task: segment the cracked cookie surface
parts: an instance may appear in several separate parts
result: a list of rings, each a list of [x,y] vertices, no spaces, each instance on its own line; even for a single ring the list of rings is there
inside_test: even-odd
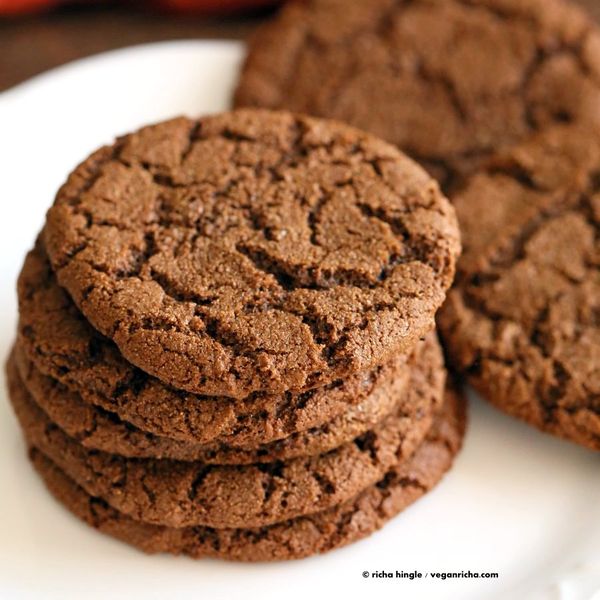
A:
[[[228,446],[224,444],[195,444],[149,434],[119,419],[115,414],[85,402],[77,395],[55,380],[40,373],[18,345],[13,350],[7,366],[7,375],[11,389],[23,385],[33,401],[43,410],[52,422],[85,447],[128,457],[147,458],[168,458],[186,461],[199,461],[212,464],[250,464],[322,454],[356,438],[375,426],[392,412],[402,413],[407,423],[413,423],[413,439],[427,431],[439,407],[436,403],[437,396],[411,393],[403,390],[400,394],[391,392],[388,386],[383,386],[338,417],[324,424],[270,443],[257,446],[243,447]],[[406,367],[410,371],[409,386],[418,388],[420,379],[428,381],[435,387],[443,385],[445,374],[441,349],[434,334],[429,334],[428,338],[420,344]]]
[[[493,404],[543,430],[598,450],[600,443],[600,130],[560,125],[494,158],[484,170],[469,181],[455,202],[463,234],[464,253],[459,263],[456,285],[439,315],[438,322],[450,362],[466,374],[475,387]]]
[[[188,555],[194,558],[212,557],[240,561],[266,561],[295,559],[329,551],[365,537],[380,528],[390,519],[435,486],[450,467],[462,444],[466,419],[464,399],[450,387],[446,392],[444,408],[427,437],[410,460],[396,465],[388,471],[381,480],[354,498],[331,509],[309,516],[305,516],[261,528],[249,529],[219,529],[200,527],[171,528],[137,521],[117,511],[100,498],[91,496],[38,450],[33,447],[30,453],[31,460],[53,495],[69,510],[96,529],[150,553],[166,552]]]
[[[114,340],[127,360],[167,383],[190,392],[242,398],[255,391],[307,390],[373,367],[411,349],[434,325],[434,317],[452,280],[460,244],[455,214],[435,182],[418,166],[392,146],[342,124],[282,113],[247,110],[194,120],[182,118],[145,128],[93,154],[72,173],[48,212],[43,241],[60,285],[67,289],[82,312],[101,333]]]
[[[574,121],[600,121],[600,37],[596,25],[577,7],[561,0],[376,0],[349,3],[344,0],[309,0],[287,3],[276,18],[259,30],[252,41],[236,94],[236,105],[283,108],[348,122],[392,142],[420,162],[442,182],[444,189],[451,190],[491,152],[511,145],[555,122]]]
[[[30,398],[18,379],[9,378],[11,400],[27,441],[45,454],[89,493],[101,497],[118,510],[138,520],[175,527],[201,524],[216,527],[250,527],[266,525],[298,516],[322,511],[351,498],[378,481],[399,462],[409,459],[426,435],[431,421],[425,414],[421,419],[407,418],[401,408],[361,436],[325,454],[253,465],[232,466],[170,460],[126,458],[86,448],[63,432]],[[444,377],[433,374],[431,379],[416,376],[409,393],[421,395],[430,406],[440,406],[444,396]]]
[[[321,426],[366,401],[375,393],[395,397],[401,397],[410,373],[405,356],[400,356],[372,371],[355,374],[326,386],[301,393],[287,392],[275,395],[256,393],[242,400],[233,400],[223,397],[200,396],[175,390],[136,368],[124,359],[114,344],[95,330],[77,309],[67,293],[57,283],[40,242],[27,256],[18,281],[19,319],[18,346],[40,372],[58,381],[86,402],[118,415],[120,419],[150,433],[190,444],[212,444],[233,447],[245,447],[261,445]]]

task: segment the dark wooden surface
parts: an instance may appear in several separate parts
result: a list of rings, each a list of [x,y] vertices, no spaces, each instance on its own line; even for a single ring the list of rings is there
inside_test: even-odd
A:
[[[46,15],[22,17],[15,19],[0,19],[0,90],[4,90],[37,74],[70,61],[104,51],[149,42],[178,39],[243,39],[264,18],[265,14],[242,17],[214,18],[169,15],[114,8],[96,8],[90,9],[60,10]]]
[[[206,18],[149,14],[137,11],[118,8],[59,10],[50,14],[12,19],[0,19],[0,90],[4,90],[41,72],[73,60],[107,50],[146,42],[176,39],[244,39],[262,19],[264,15],[241,18],[206,19]],[[600,20],[600,0],[577,0],[584,5]]]

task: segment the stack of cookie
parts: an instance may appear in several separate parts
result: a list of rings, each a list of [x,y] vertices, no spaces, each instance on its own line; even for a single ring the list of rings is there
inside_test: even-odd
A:
[[[295,110],[345,121],[387,139],[412,156],[437,177],[457,208],[464,248],[454,289],[440,314],[439,326],[450,362],[494,405],[542,430],[600,451],[600,181],[600,30],[578,6],[563,0],[380,0],[350,3],[343,0],[311,0],[286,4],[277,17],[260,29],[251,44],[236,94],[236,105]]]
[[[194,121],[183,118],[148,127],[96,152],[77,168],[59,192],[34,249],[28,254],[18,284],[20,317],[18,339],[7,365],[10,396],[36,467],[55,496],[72,511],[97,528],[146,550],[243,560],[270,560],[300,557],[334,548],[365,536],[432,487],[448,469],[461,444],[465,424],[464,401],[447,382],[441,351],[433,330],[435,316],[452,281],[460,244],[454,211],[429,175],[394,147],[342,124],[282,113],[244,110]]]

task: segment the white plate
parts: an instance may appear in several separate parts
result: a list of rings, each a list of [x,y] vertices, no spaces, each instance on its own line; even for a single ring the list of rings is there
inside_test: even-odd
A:
[[[150,557],[98,533],[76,520],[52,499],[28,465],[18,430],[5,398],[1,398],[0,413],[0,599],[164,599],[304,598],[308,592],[316,597],[361,598],[489,598],[589,600],[600,593],[600,456],[541,434],[496,412],[475,398],[465,448],[452,471],[435,490],[368,539],[330,554],[297,562],[266,565],[242,565],[159,556]],[[181,113],[198,114],[227,108],[243,49],[238,43],[178,42],[132,48],[87,59],[50,72],[0,96],[0,244],[2,356],[6,356],[15,330],[16,314],[14,284],[24,254],[32,242],[56,190],[70,169],[92,149],[135,127]],[[498,580],[470,579],[422,580],[362,578],[363,571],[414,571],[429,573],[436,571],[498,571]]]

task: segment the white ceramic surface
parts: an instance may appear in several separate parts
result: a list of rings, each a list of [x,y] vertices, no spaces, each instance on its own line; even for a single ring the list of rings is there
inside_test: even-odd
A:
[[[0,599],[88,600],[101,599],[223,599],[332,597],[343,598],[528,599],[600,600],[600,456],[541,434],[502,415],[472,397],[470,426],[464,449],[452,471],[435,490],[367,540],[329,554],[298,562],[263,565],[242,565],[159,556],[150,557],[89,529],[52,500],[28,465],[20,435],[1,386],[0,405]],[[238,43],[206,42],[178,42],[131,48],[94,57],[52,71],[0,95],[0,329],[0,354],[5,358],[15,330],[16,310],[14,283],[24,254],[34,239],[58,186],[72,167],[89,152],[119,134],[146,123],[183,113],[200,114],[227,108],[243,49]],[[436,571],[498,571],[499,579],[410,580],[362,578],[362,571],[417,570],[429,573]]]

